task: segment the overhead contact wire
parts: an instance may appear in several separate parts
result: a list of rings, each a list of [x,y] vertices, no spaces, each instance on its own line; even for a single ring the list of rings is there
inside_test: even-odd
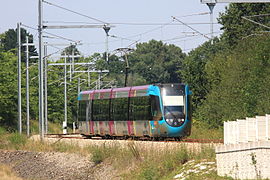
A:
[[[59,38],[62,39],[76,43],[79,43],[81,41],[76,41],[71,39],[60,36],[55,34],[44,31],[45,34],[48,34]],[[30,29],[38,31],[38,29],[24,24],[21,25],[23,26]]]
[[[108,23],[103,21],[96,18],[91,17],[87,15],[85,15],[81,13],[71,10],[55,4],[45,1],[42,1],[45,3],[52,6],[65,10],[81,16],[88,18],[92,20],[94,20],[104,24],[110,24]]]

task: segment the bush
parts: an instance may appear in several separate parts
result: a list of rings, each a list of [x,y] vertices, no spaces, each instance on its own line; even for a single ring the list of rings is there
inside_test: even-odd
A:
[[[25,145],[27,141],[27,137],[23,135],[21,135],[18,133],[15,133],[11,134],[9,137],[8,135],[8,140],[10,144],[11,147],[12,145],[15,149],[19,150],[17,149],[20,149],[21,146]]]
[[[95,148],[92,152],[92,160],[96,165],[101,163],[105,158],[106,155],[105,155],[104,151],[101,150],[97,148]]]
[[[6,134],[6,130],[2,127],[0,127],[0,135],[2,135]]]
[[[199,120],[206,123],[210,127],[217,128],[222,126],[224,121],[230,121],[258,115],[264,115],[270,112],[270,90],[268,86],[270,82],[270,36],[265,34],[264,36],[245,39],[232,51],[223,53],[217,56],[206,65],[206,71],[211,82],[211,89],[207,95],[201,106],[196,109],[194,116]]]

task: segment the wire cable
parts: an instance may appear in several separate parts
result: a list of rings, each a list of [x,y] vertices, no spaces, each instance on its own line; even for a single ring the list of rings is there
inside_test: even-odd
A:
[[[203,12],[199,13],[196,13],[187,15],[177,16],[175,16],[179,18],[182,17],[188,17],[192,16],[205,15],[210,14],[210,12]]]
[[[55,4],[45,1],[42,1],[45,3],[52,6],[65,10],[81,16],[88,18],[92,20],[94,20],[104,24],[108,24],[106,25],[110,24],[106,22],[98,19],[96,18],[91,17],[87,15],[85,15],[81,13],[71,10]]]
[[[190,26],[176,18],[177,17],[172,16],[173,20],[175,20],[183,24],[184,25],[185,25],[194,31],[198,33],[204,37],[210,40],[212,39],[210,38],[204,34]]]
[[[245,16],[246,17],[257,17],[266,16],[270,16],[270,14],[261,14],[257,15]]]
[[[270,29],[270,27],[261,23],[255,21],[243,16],[242,18],[253,23],[266,28],[269,29]]]
[[[76,41],[71,39],[60,36],[55,34],[44,31],[42,31],[46,34],[48,34],[59,38],[62,39],[76,43],[80,43],[80,41]],[[38,31],[38,29],[24,24],[20,24],[23,26],[30,29]]]
[[[114,23],[110,23],[110,25],[123,25],[140,26],[158,26],[166,24],[167,23],[165,22],[154,22],[156,23],[150,22],[141,23],[139,22],[112,22]],[[103,24],[97,23],[81,22],[75,22],[59,21],[45,21],[45,23],[55,23],[72,24],[80,24],[101,25]],[[213,23],[203,22],[192,22],[194,23],[190,22],[192,23],[187,23],[185,24],[192,25],[208,25]],[[177,26],[182,25],[184,24],[178,23],[174,23],[172,24],[167,24],[169,26]],[[216,22],[214,23],[212,24],[220,24]]]

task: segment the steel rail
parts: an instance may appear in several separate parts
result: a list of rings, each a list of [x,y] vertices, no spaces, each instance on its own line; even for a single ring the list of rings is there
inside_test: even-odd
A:
[[[119,139],[111,139],[107,138],[103,139],[102,137],[96,136],[91,137],[91,138],[78,133],[73,133],[69,134],[46,134],[45,137],[49,138],[53,138],[70,139],[88,139],[104,141],[109,140],[113,140],[128,141],[132,141],[130,140],[137,141],[141,141],[158,142],[165,142],[182,143],[199,143],[204,144],[206,143],[219,144],[223,143],[223,139],[191,139],[187,138],[179,140],[180,141],[172,140],[163,140],[157,141],[159,140],[153,140],[149,138],[145,139]],[[74,137],[74,135],[79,135],[82,137]]]

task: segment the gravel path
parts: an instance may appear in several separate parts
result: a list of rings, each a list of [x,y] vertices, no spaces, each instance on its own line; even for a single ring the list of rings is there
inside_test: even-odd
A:
[[[0,164],[5,164],[10,166],[17,174],[19,176],[25,179],[39,179],[43,180],[47,179],[60,180],[71,180],[78,179],[82,180],[101,179],[107,179],[107,177],[102,178],[97,173],[93,174],[94,163],[91,161],[90,157],[81,156],[77,154],[73,154],[54,152],[40,152],[18,151],[6,151],[0,150]]]

